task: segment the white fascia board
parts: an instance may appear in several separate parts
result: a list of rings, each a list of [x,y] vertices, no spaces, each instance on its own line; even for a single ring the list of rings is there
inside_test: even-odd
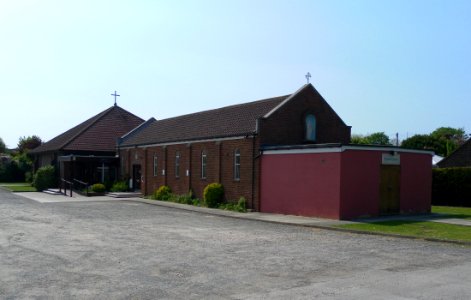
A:
[[[342,151],[342,147],[334,147],[332,148],[317,148],[297,149],[289,149],[271,150],[267,150],[263,151],[263,154],[270,155],[277,154],[275,155],[282,154],[301,154],[322,153],[337,153]]]
[[[389,152],[408,153],[412,153],[433,155],[433,152],[429,151],[409,149],[405,149],[390,147],[372,147],[350,146],[343,146],[339,147],[314,148],[296,149],[291,149],[269,150],[262,151],[264,155],[295,154],[303,154],[326,153],[334,153],[343,152],[348,150],[359,151],[370,151]]]
[[[410,149],[391,147],[386,147],[388,146],[382,147],[365,147],[357,146],[345,145],[347,146],[342,146],[342,151],[349,150],[355,150],[376,151],[391,151],[401,153],[410,153],[425,154],[434,155],[433,151],[420,150]]]

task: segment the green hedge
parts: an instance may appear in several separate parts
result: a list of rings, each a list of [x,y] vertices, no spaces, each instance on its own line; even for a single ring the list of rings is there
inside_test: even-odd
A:
[[[55,170],[53,166],[45,166],[40,168],[39,168],[33,177],[33,181],[32,185],[39,191],[42,191],[49,188],[53,187],[56,183],[56,181]]]
[[[432,205],[455,206],[460,206],[471,207],[471,168],[441,168],[433,169],[432,199]]]
[[[95,183],[97,184],[93,184],[91,187],[92,192],[99,193],[103,193],[107,190],[106,189],[105,185],[100,183]]]

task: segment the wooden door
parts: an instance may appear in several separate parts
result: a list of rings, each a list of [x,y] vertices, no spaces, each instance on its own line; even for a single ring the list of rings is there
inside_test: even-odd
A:
[[[390,214],[394,214],[399,213],[400,209],[400,166],[392,165],[381,165],[380,192],[380,214],[385,215]]]

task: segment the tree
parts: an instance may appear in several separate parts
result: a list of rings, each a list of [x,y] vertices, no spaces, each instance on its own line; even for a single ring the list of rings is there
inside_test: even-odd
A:
[[[351,139],[351,144],[366,144],[366,142],[364,136],[359,134],[352,134]]]
[[[351,139],[351,143],[354,144],[359,144],[380,145],[392,145],[390,142],[389,137],[383,132],[376,132],[371,134],[364,136],[356,134],[352,135]]]
[[[437,140],[441,146],[440,152],[444,153],[444,156],[448,156],[450,154],[460,146],[467,140],[468,136],[465,132],[463,128],[439,127],[429,135]]]
[[[415,135],[407,139],[402,142],[401,147],[413,149],[434,151],[437,155],[444,156],[448,156],[468,139],[468,136],[465,132],[463,128],[440,127],[429,134],[421,134]]]
[[[465,132],[463,128],[441,127],[439,127],[430,134],[432,137],[440,139],[444,139],[448,140],[453,141],[460,145],[464,143],[468,138],[468,136]]]
[[[25,137],[20,137],[18,144],[18,151],[21,153],[31,150],[41,145],[43,143],[42,142],[41,138],[35,135],[31,136]]]
[[[6,146],[2,138],[0,136],[0,154],[2,153],[6,153]]]
[[[424,150],[435,151],[438,155],[437,150],[441,153],[440,146],[438,140],[427,134],[416,134],[402,141],[401,146],[403,148],[422,150]]]

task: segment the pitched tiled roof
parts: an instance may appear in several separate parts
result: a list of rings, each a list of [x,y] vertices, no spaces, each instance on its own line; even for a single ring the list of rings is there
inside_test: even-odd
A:
[[[249,134],[255,131],[256,127],[256,120],[269,112],[285,100],[289,95],[236,105],[180,116],[172,118],[155,121],[133,135],[122,138],[120,146],[125,146],[144,145],[187,141],[196,140],[238,136]]]
[[[118,106],[113,106],[96,115],[80,124],[57,136],[49,141],[34,149],[29,153],[38,153],[61,150],[72,151],[115,151],[117,138],[128,132],[145,121]]]
[[[463,144],[453,152],[447,157],[443,159],[439,162],[437,164],[440,168],[455,167],[471,167],[471,138],[470,138]]]

